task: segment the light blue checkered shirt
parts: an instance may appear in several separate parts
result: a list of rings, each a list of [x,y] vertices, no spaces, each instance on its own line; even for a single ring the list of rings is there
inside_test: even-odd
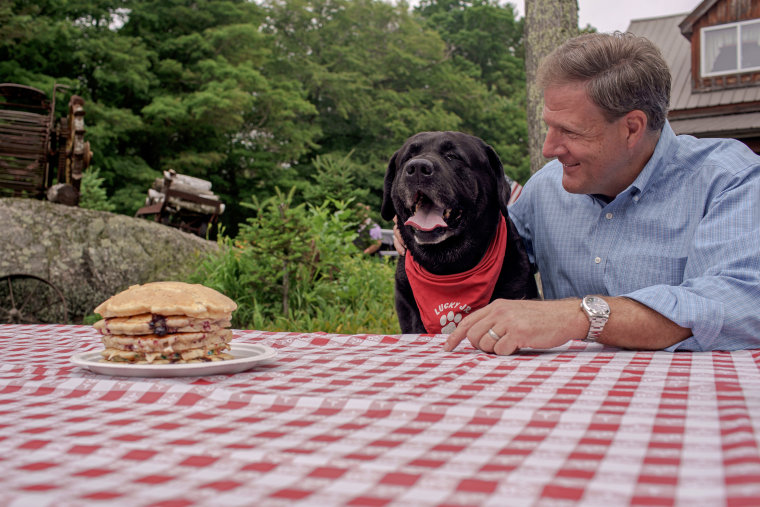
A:
[[[528,181],[520,197],[510,208],[510,214],[541,274],[545,298],[582,297],[589,294],[623,296],[639,301],[680,325],[692,330],[693,336],[667,349],[700,351],[760,348],[760,158],[739,141],[676,136],[666,123],[653,155],[633,184],[608,204],[590,195],[568,193],[561,187],[562,165],[554,159]]]

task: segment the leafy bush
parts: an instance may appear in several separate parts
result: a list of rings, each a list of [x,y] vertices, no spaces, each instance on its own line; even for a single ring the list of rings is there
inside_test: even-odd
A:
[[[327,198],[321,205],[306,203],[294,205],[295,188],[285,195],[278,188],[275,195],[261,202],[254,198],[243,205],[256,211],[256,216],[241,224],[238,235],[233,239],[220,234],[220,251],[207,259],[192,280],[223,292],[237,302],[238,308],[233,315],[233,328],[310,332],[363,333],[394,334],[399,332],[393,301],[393,281],[394,263],[381,258],[364,256],[352,243],[358,226],[358,216],[348,203]]]
[[[83,172],[83,176],[81,181],[79,206],[83,208],[96,210],[113,212],[115,207],[108,199],[104,185],[104,179],[100,177],[100,173],[98,168],[91,167]]]
[[[309,177],[310,182],[303,186],[303,195],[306,202],[342,201],[346,203],[352,202],[366,202],[370,193],[368,188],[357,185],[356,174],[360,171],[359,167],[351,158],[353,152],[349,152],[345,157],[340,157],[336,154],[329,154],[315,157],[312,162],[313,169]],[[304,183],[298,182],[293,182],[296,186]]]

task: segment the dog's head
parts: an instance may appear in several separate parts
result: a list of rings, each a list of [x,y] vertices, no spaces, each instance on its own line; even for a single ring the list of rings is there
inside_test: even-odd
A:
[[[423,132],[410,137],[390,159],[384,182],[384,193],[381,214],[387,221],[396,216],[399,229],[408,249],[419,263],[432,272],[447,273],[467,270],[478,262],[487,248],[501,214],[508,217],[507,206],[510,193],[499,158],[493,149],[479,138],[459,132]]]

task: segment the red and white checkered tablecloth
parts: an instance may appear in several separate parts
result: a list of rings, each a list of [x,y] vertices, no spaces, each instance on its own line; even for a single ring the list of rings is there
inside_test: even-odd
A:
[[[262,343],[278,349],[277,361],[240,374],[173,378],[112,377],[94,374],[68,362],[73,353],[101,349],[97,333],[88,326],[0,326],[0,506],[260,506],[275,505],[430,506],[676,505],[681,506],[760,505],[760,352],[678,353],[623,351],[575,342],[558,349],[506,357],[488,356],[466,346],[445,354],[440,336],[402,336],[303,334],[235,331],[235,342]]]

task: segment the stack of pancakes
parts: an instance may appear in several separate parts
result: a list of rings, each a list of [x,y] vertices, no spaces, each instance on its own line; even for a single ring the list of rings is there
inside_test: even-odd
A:
[[[154,282],[141,285],[135,285],[101,303],[94,311],[104,318],[93,325],[101,334],[102,341],[106,347],[102,354],[107,361],[145,364],[180,363],[226,360],[233,357],[225,353],[233,336],[230,328],[231,314],[237,307],[235,302],[221,293],[202,285],[177,282]]]

